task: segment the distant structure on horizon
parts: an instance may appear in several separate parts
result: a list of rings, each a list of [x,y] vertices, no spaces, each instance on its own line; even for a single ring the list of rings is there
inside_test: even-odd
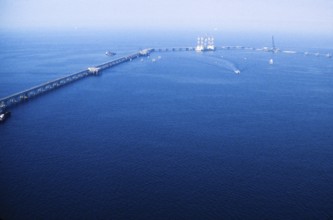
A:
[[[214,51],[215,49],[214,41],[214,37],[209,37],[205,36],[207,37],[198,37],[197,40],[197,47],[196,45],[195,49],[197,52],[208,51]]]

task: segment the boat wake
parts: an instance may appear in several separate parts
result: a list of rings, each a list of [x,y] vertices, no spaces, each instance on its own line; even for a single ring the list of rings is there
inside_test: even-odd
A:
[[[223,68],[236,74],[240,74],[241,72],[240,68],[238,67],[237,63],[234,62],[230,60],[225,58],[222,56],[218,57],[213,57],[216,58],[217,58],[215,62],[215,65],[219,66]]]
[[[240,74],[245,69],[241,69],[239,66],[240,61],[236,63],[236,62],[230,59],[225,58],[223,55],[219,54],[207,54],[210,59],[209,58],[209,63],[213,65],[231,72],[235,74]],[[242,61],[246,61],[248,59],[246,58],[241,58]]]
[[[221,58],[220,61],[222,65],[223,65],[232,71],[236,74],[240,74],[241,72],[236,63],[233,62],[227,59],[223,58]]]

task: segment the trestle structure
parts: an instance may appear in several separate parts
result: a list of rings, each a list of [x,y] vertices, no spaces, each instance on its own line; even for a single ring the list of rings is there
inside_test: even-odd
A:
[[[140,51],[111,61],[94,67],[90,67],[86,70],[82,71],[63,77],[38,85],[28,89],[8,96],[0,99],[0,110],[2,110],[24,102],[30,100],[35,97],[39,96],[48,92],[54,90],[63,86],[74,82],[80,79],[85,78],[89,76],[99,75],[101,71],[131,60],[137,58],[141,56],[148,56],[154,49],[148,48],[150,49],[145,49]]]

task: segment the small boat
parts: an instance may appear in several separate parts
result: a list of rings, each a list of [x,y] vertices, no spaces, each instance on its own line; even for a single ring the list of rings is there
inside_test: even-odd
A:
[[[105,54],[105,55],[109,56],[113,56],[117,54],[115,53],[110,51],[106,51]]]
[[[9,111],[3,111],[5,112],[1,112],[0,115],[0,123],[4,122],[9,116],[10,118],[11,112]]]
[[[239,71],[238,69],[234,71],[236,75],[237,74],[240,74],[241,73],[240,70]]]

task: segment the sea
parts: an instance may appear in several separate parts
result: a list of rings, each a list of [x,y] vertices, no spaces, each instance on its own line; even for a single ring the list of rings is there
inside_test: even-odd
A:
[[[327,43],[319,38],[287,36],[275,36],[275,44],[282,50],[279,54],[249,49],[233,48],[200,53],[192,51],[166,52],[154,52],[148,57],[138,58],[103,71],[99,76],[90,76],[19,105],[10,108],[11,117],[0,125],[0,220],[55,219],[225,219],[333,219],[333,60],[324,55],[333,52],[332,41]],[[1,98],[45,82],[98,65],[145,48],[163,48],[195,46],[200,32],[161,32],[91,31],[72,30],[66,31],[0,31],[0,94]],[[271,45],[271,34],[248,34],[214,32],[216,46],[240,45],[257,48]],[[117,52],[116,57],[105,56],[106,51]],[[270,59],[274,59],[274,65],[269,64]],[[284,53],[283,50],[296,51]]]

